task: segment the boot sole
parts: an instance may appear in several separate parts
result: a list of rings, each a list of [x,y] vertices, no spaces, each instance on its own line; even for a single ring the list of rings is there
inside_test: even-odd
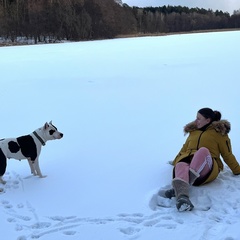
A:
[[[179,212],[190,211],[193,209],[193,206],[190,205],[186,203],[183,203],[178,210]]]

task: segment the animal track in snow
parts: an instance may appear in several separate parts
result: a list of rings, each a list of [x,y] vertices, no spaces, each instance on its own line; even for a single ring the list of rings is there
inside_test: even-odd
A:
[[[23,182],[20,176],[20,175],[13,171],[10,173],[11,172],[6,172],[4,175],[4,179],[6,182],[6,184],[2,185],[4,186],[0,188],[0,193],[6,192],[8,190],[15,189],[19,189],[21,186],[23,190],[24,189],[23,184]]]
[[[71,236],[69,235],[75,235],[76,233],[76,231],[64,231],[63,234]]]
[[[141,229],[140,228],[128,227],[126,228],[121,228],[119,229],[121,233],[122,232],[124,234],[129,235],[133,235],[141,231]]]

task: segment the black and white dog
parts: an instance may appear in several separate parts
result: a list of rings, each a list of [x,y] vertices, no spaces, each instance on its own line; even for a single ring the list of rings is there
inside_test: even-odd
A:
[[[36,176],[44,177],[41,172],[39,165],[39,158],[41,147],[45,145],[45,143],[49,140],[61,139],[63,137],[63,133],[59,132],[56,127],[52,124],[52,120],[48,123],[45,123],[43,127],[37,129],[32,133],[28,135],[22,136],[15,138],[8,138],[0,140],[0,183],[5,184],[6,182],[1,178],[5,173],[7,165],[7,159],[12,158],[19,160],[23,159],[27,159],[31,170],[31,173]]]

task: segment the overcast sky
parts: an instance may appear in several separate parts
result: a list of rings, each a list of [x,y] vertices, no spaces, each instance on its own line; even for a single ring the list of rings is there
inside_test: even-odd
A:
[[[234,10],[239,10],[240,8],[240,0],[122,0],[122,2],[127,4],[130,6],[137,6],[141,7],[152,6],[154,7],[166,5],[178,6],[178,5],[182,6],[186,6],[191,8],[194,7],[209,9],[209,8],[215,11],[217,10],[221,10],[224,12],[228,12],[232,14]]]

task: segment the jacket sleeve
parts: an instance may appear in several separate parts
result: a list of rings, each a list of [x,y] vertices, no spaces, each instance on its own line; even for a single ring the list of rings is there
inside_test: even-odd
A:
[[[184,154],[186,153],[188,144],[188,137],[186,141],[187,142],[185,142],[177,155],[173,161],[173,164],[174,166],[177,162],[178,158],[179,158]]]
[[[229,135],[224,135],[226,136],[223,136],[219,145],[221,155],[224,161],[229,167],[233,173],[233,174],[237,175],[240,174],[240,167],[238,162],[232,152],[232,149],[230,140],[228,136]]]

